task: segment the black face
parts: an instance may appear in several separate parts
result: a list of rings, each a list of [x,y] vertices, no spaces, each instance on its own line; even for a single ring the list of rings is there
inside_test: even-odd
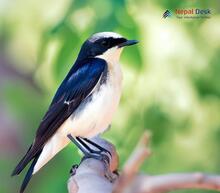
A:
[[[79,59],[92,58],[96,56],[100,55],[107,51],[109,49],[116,46],[121,47],[131,45],[137,43],[137,41],[135,40],[127,40],[126,38],[120,37],[116,38],[112,37],[106,37],[100,38],[100,37],[96,39],[95,38],[91,38],[84,42],[84,43],[81,48],[78,58]]]

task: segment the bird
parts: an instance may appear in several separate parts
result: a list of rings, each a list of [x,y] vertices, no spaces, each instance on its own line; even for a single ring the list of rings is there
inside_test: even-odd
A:
[[[78,55],[73,65],[60,85],[57,90],[48,109],[42,119],[36,132],[33,142],[24,156],[14,169],[11,175],[19,175],[26,166],[31,162],[30,166],[27,172],[20,189],[20,193],[23,193],[32,176],[37,172],[60,151],[72,141],[77,140],[80,144],[85,145],[85,141],[93,145],[102,151],[105,150],[89,140],[89,139],[104,132],[108,128],[112,121],[113,116],[119,104],[122,91],[122,71],[119,62],[120,56],[124,47],[137,44],[138,40],[129,40],[116,32],[99,32],[90,36],[82,45]]]

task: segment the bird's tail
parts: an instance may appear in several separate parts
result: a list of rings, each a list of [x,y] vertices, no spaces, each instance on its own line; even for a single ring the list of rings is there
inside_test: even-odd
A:
[[[31,145],[28,150],[26,154],[25,155],[17,165],[13,171],[11,175],[11,176],[18,175],[21,173],[21,172],[26,166],[33,158],[34,157],[30,157],[30,153],[32,146],[33,145]]]
[[[33,160],[23,181],[20,189],[20,193],[23,193],[29,182],[32,176],[35,164],[36,164],[39,157],[42,151],[42,150],[38,152],[34,155],[32,153],[32,145],[31,145],[28,150],[24,157],[21,160],[18,164],[13,171],[11,175],[13,176],[15,175],[19,175],[21,172],[27,165],[31,160]]]
[[[37,154],[33,160],[30,167],[29,166],[28,172],[27,172],[23,181],[20,189],[20,193],[23,193],[27,186],[31,178],[33,173],[34,167],[39,157],[41,152]]]

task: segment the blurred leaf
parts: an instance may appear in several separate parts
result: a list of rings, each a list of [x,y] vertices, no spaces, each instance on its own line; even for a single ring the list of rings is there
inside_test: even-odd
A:
[[[192,75],[193,77],[193,81],[201,97],[204,97],[212,95],[218,97],[220,97],[220,83],[219,85],[220,79],[220,67],[219,63],[220,59],[219,53],[220,51],[220,47],[214,54],[207,69],[202,72],[196,72]]]
[[[144,122],[144,128],[146,128],[152,131],[153,135],[152,142],[156,145],[163,142],[166,138],[171,132],[171,121],[167,114],[166,113],[162,111],[161,107],[158,105],[153,105],[149,107],[144,114],[145,119]]]

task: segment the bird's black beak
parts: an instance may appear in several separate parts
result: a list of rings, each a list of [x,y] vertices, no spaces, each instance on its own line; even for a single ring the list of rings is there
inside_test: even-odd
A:
[[[128,40],[118,45],[118,49],[119,48],[132,45],[136,44],[139,42],[136,40]]]

